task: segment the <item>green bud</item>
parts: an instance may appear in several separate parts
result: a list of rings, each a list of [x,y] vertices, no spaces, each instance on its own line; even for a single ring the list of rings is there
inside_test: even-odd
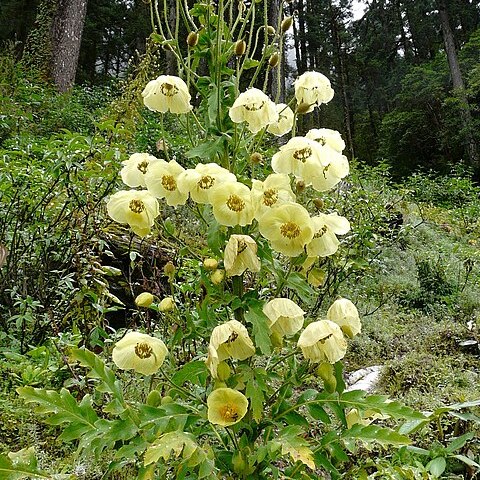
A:
[[[163,270],[165,275],[169,276],[173,276],[176,270],[174,265],[173,262],[169,261],[164,265],[164,269]]]
[[[285,18],[284,19],[281,24],[281,31],[282,33],[286,33],[291,27],[293,23],[293,17],[290,16]]]
[[[275,35],[276,31],[274,27],[270,25],[267,26],[267,31],[268,35],[272,36]]]
[[[277,332],[273,332],[271,335],[271,341],[273,346],[277,348],[282,348],[283,346],[283,337]]]
[[[250,162],[253,164],[258,164],[262,162],[263,158],[263,157],[260,153],[256,152],[255,152],[251,154],[250,158]]]
[[[148,395],[146,400],[146,404],[153,407],[156,407],[160,405],[162,401],[162,397],[159,391],[157,390],[152,390]]]
[[[237,56],[241,56],[245,54],[246,48],[246,43],[244,40],[240,40],[236,42],[235,47],[235,53]]]
[[[308,113],[309,110],[311,106],[310,104],[306,103],[303,102],[297,106],[297,113],[299,114],[303,114]]]
[[[162,397],[161,401],[161,405],[165,405],[168,404],[173,403],[173,398],[171,396],[167,395],[163,397]]]
[[[138,307],[142,307],[147,308],[153,303],[154,298],[152,294],[148,292],[144,292],[140,294],[135,298],[135,303]]]
[[[317,373],[322,379],[324,383],[324,386],[328,393],[332,393],[336,390],[337,382],[334,373],[334,369],[332,364],[326,362],[322,362],[317,368]]]
[[[269,59],[269,66],[272,68],[274,68],[278,65],[279,61],[279,57],[280,59],[278,52],[275,52]]]
[[[196,46],[198,42],[198,35],[197,33],[192,31],[192,32],[189,33],[187,37],[187,45],[192,48]]]

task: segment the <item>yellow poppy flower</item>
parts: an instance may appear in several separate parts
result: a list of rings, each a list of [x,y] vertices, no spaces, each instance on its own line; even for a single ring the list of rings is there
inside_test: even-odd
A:
[[[131,190],[129,191],[120,191],[111,196],[107,204],[107,211],[110,217],[116,222],[129,224],[133,231],[138,235],[142,237],[150,233],[151,228],[154,224],[154,220],[159,214],[159,208],[158,201],[147,190]]]
[[[294,302],[287,298],[275,298],[266,303],[263,308],[263,313],[268,317],[270,329],[272,332],[277,334],[281,337],[286,336],[291,336],[298,332],[302,328],[304,321],[304,316],[305,312]]]
[[[328,78],[322,74],[317,72],[306,72],[296,79],[294,83],[295,95],[298,105],[305,104],[311,106],[304,112],[307,113],[313,111],[314,107],[324,103],[328,103],[335,95]]]
[[[255,207],[255,218],[259,219],[263,215],[272,209],[282,204],[295,202],[296,198],[290,186],[290,179],[288,175],[284,174],[270,174],[263,182],[255,179],[252,182],[252,197]]]
[[[242,183],[238,182],[223,182],[213,188],[210,194],[209,199],[213,209],[213,214],[216,220],[222,225],[231,226],[251,224],[254,218],[254,208],[250,189]]]
[[[321,146],[315,141],[302,137],[293,137],[284,145],[280,147],[279,152],[275,153],[272,158],[272,168],[276,173],[293,174],[305,180],[304,170],[307,164],[312,164],[318,167],[323,165],[321,155]]]
[[[259,258],[257,256],[257,244],[250,236],[233,234],[230,237],[224,252],[224,265],[227,276],[238,276],[243,274],[246,269],[250,270],[252,272],[256,272],[260,271],[261,266]]]
[[[229,110],[230,119],[235,123],[247,122],[247,127],[252,133],[256,133],[268,125],[278,120],[278,113],[274,102],[264,93],[260,89],[252,88],[239,95],[232,106]]]
[[[339,131],[323,128],[321,129],[312,129],[308,131],[305,137],[318,142],[323,146],[328,146],[336,151],[340,154],[345,148],[345,143],[341,136]]]
[[[307,162],[303,169],[303,178],[308,179],[308,184],[313,186],[314,189],[318,191],[327,191],[331,189],[341,181],[341,179],[349,174],[349,163],[346,157],[328,146],[320,146],[320,154],[321,162],[318,164],[311,162]]]
[[[182,166],[178,164],[174,159],[169,162],[165,162],[152,164],[145,176],[145,182],[148,189],[156,198],[165,198],[169,206],[184,205],[188,198],[188,193],[182,192],[178,189],[177,179],[185,170]]]
[[[209,197],[214,187],[225,182],[236,182],[236,176],[231,172],[215,163],[202,164],[198,163],[194,169],[185,170],[177,179],[178,190],[183,193],[189,194],[195,203],[205,204],[211,203]]]
[[[325,361],[334,364],[345,356],[347,347],[347,343],[339,326],[335,323],[329,320],[321,320],[312,323],[307,326],[301,334],[298,341],[298,346],[300,347],[305,358],[317,363]]]
[[[306,249],[308,256],[313,257],[319,256],[324,257],[334,254],[337,251],[340,244],[336,236],[346,234],[350,229],[349,221],[345,218],[335,213],[333,214],[320,214],[312,218],[315,233],[313,238],[307,246]]]
[[[230,426],[235,424],[241,420],[246,414],[248,407],[248,400],[241,392],[228,388],[217,388],[211,392],[207,398],[208,420],[213,424],[223,426]]]
[[[281,103],[276,105],[276,109],[278,114],[278,120],[275,122],[268,125],[267,130],[270,133],[276,136],[282,136],[287,133],[290,132],[293,126],[294,118],[294,114],[291,108],[285,104]]]
[[[146,186],[145,179],[145,175],[152,165],[156,163],[161,164],[165,163],[164,161],[146,153],[136,153],[131,155],[129,159],[122,162],[123,167],[120,173],[123,182],[130,187]]]
[[[116,343],[112,353],[112,358],[117,367],[123,370],[132,370],[146,375],[150,375],[157,372],[163,363],[168,352],[166,347],[162,340],[139,332],[128,332],[121,340]]]
[[[162,75],[155,80],[150,81],[146,86],[142,93],[144,104],[151,110],[164,113],[168,111],[175,114],[187,113],[193,108],[190,104],[191,97],[187,86],[183,80],[176,76]]]
[[[335,301],[330,307],[327,312],[327,318],[339,325],[344,334],[351,338],[361,332],[361,324],[358,311],[355,305],[350,300],[342,298]]]
[[[255,354],[255,348],[246,328],[238,320],[232,320],[214,328],[211,335],[206,363],[213,377],[217,377],[217,367],[220,362],[228,358],[243,360]]]
[[[295,203],[287,203],[270,210],[269,215],[263,215],[259,220],[259,230],[262,235],[270,241],[272,248],[279,252],[291,257],[300,255],[304,251],[304,246],[312,240],[314,235],[314,226],[311,218],[306,209],[300,205]]]

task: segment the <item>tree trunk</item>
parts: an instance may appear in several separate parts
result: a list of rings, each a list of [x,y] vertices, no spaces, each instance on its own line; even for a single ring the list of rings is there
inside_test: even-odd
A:
[[[51,70],[52,78],[59,91],[63,93],[69,90],[74,84],[77,67],[81,41],[85,18],[86,14],[87,0],[57,0],[57,7],[52,26],[52,68]]]
[[[455,39],[450,24],[448,12],[446,7],[445,0],[437,0],[439,15],[449,67],[452,79],[453,88],[454,92],[461,102],[460,109],[461,118],[465,134],[465,140],[469,164],[474,170],[476,176],[480,175],[480,162],[477,147],[472,129],[472,119],[469,105],[455,47]]]
[[[282,44],[282,48],[279,63],[276,67],[271,69],[270,84],[270,91],[272,99],[277,103],[281,103],[284,101],[285,81],[285,63],[286,59],[285,50],[286,46],[284,36],[281,40]],[[272,0],[268,12],[268,23],[276,29],[278,32],[283,18],[279,18],[280,8],[280,0]]]

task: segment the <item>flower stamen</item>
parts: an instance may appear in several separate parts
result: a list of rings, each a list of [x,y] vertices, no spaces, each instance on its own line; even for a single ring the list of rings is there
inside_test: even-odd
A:
[[[151,357],[153,353],[153,350],[151,346],[146,343],[142,342],[143,343],[137,343],[134,350],[136,355],[141,359],[145,359]]]
[[[286,222],[280,226],[280,231],[283,237],[290,239],[294,239],[300,235],[301,231],[300,227],[296,224],[292,222]]]
[[[131,200],[129,204],[129,208],[133,213],[137,213],[138,214],[142,213],[145,209],[146,208],[144,204],[141,200],[140,200],[135,199]]]
[[[231,210],[235,212],[241,212],[245,207],[245,202],[238,196],[234,194],[231,194],[226,202],[227,207]]]
[[[177,184],[175,178],[171,175],[163,175],[161,181],[162,185],[165,189],[166,190],[171,192],[176,190],[177,186]]]

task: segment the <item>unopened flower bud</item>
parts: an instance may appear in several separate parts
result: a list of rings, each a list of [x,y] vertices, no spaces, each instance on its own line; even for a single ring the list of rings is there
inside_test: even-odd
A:
[[[217,269],[218,265],[218,261],[216,259],[212,258],[207,258],[203,261],[203,265],[206,270],[213,270]]]
[[[166,297],[160,302],[158,307],[160,312],[167,312],[172,311],[175,307],[175,303],[172,297]]]
[[[236,42],[235,47],[235,53],[237,56],[241,56],[245,54],[246,48],[246,43],[244,40],[240,40]]]
[[[149,406],[156,407],[160,405],[162,400],[161,393],[157,390],[152,390],[148,395],[146,400],[146,404]]]
[[[174,264],[170,261],[166,263],[163,270],[165,275],[170,276],[172,276],[175,272],[176,269],[175,268]]]
[[[267,26],[267,31],[268,35],[272,36],[275,35],[276,31],[274,27],[270,25]]]
[[[258,164],[262,162],[263,158],[263,157],[260,153],[256,152],[255,152],[251,154],[250,158],[250,162],[253,164]]]
[[[187,42],[188,46],[192,48],[196,46],[198,42],[198,35],[197,33],[192,31],[192,32],[189,33],[187,37]]]
[[[315,198],[313,201],[314,204],[317,209],[319,210],[323,209],[324,205],[324,201],[323,200],[319,198]]]
[[[148,292],[144,292],[140,294],[135,298],[135,303],[138,307],[142,307],[147,308],[153,303],[154,298],[152,294]]]
[[[210,279],[214,285],[218,285],[222,283],[224,279],[225,275],[225,271],[221,269],[217,269],[211,274]]]
[[[168,404],[173,403],[173,398],[169,395],[165,395],[161,400],[161,405],[165,405]]]
[[[269,65],[271,68],[275,68],[278,65],[279,61],[279,56],[278,52],[276,52],[270,56],[269,61]]]
[[[297,106],[297,113],[300,114],[304,114],[309,112],[311,105],[307,103],[303,102]]]
[[[302,180],[298,180],[296,184],[296,191],[299,192],[303,192],[305,189],[305,182]]]
[[[285,18],[284,19],[281,24],[281,31],[282,33],[286,33],[289,30],[293,23],[293,17],[290,16]]]

